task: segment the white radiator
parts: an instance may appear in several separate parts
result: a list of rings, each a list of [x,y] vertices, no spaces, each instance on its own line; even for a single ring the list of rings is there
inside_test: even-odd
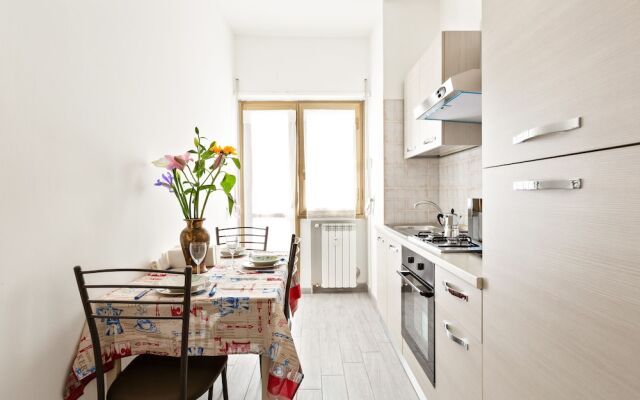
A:
[[[322,278],[321,287],[326,288],[352,288],[356,287],[356,275],[357,271],[356,264],[356,227],[355,223],[327,223],[322,225]]]

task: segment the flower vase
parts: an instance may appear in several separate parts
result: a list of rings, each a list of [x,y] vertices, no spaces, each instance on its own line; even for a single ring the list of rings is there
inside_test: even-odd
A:
[[[190,243],[195,242],[207,242],[207,253],[209,248],[210,236],[207,230],[203,226],[205,219],[186,219],[185,221],[187,225],[182,231],[180,235],[180,241],[183,254],[186,264],[192,266],[192,273],[203,273],[207,271],[205,258],[200,266],[200,270],[198,272],[198,267],[193,260],[190,253]]]

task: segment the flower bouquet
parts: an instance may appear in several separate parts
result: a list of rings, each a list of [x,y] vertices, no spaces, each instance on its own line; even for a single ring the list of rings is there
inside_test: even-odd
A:
[[[236,183],[236,176],[228,172],[229,161],[239,170],[241,166],[235,147],[229,146],[219,146],[216,141],[211,141],[207,146],[205,137],[200,136],[199,129],[195,127],[194,148],[181,155],[167,155],[152,162],[155,166],[168,170],[155,182],[155,186],[166,188],[177,200],[187,225],[180,235],[181,246],[187,265],[198,267],[192,259],[190,252],[190,243],[195,242],[206,242],[208,247],[210,238],[208,232],[202,226],[205,219],[204,214],[210,196],[213,192],[220,191],[226,194],[229,214],[232,213],[235,202],[232,191]]]

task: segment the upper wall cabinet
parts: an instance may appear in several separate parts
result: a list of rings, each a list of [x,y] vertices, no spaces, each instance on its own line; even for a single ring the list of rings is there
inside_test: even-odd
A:
[[[640,142],[640,120],[637,116],[640,105],[640,47],[637,42],[640,37],[640,2],[628,0],[605,3],[595,0],[569,1],[541,0],[526,2],[499,0],[483,0],[483,93],[482,98],[483,120],[483,163],[485,167],[582,152]]]
[[[477,31],[448,31],[439,33],[427,50],[409,72],[405,78],[404,93],[404,100],[405,158],[420,156],[440,156],[448,154],[481,144],[481,125],[476,123],[445,122],[436,120],[417,120],[414,114],[415,108],[419,105],[446,81],[453,76],[474,69],[479,69],[481,65],[481,33]]]

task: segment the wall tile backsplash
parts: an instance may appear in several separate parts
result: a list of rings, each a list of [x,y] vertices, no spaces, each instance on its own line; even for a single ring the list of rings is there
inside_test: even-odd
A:
[[[439,197],[439,164],[437,159],[422,158],[405,160],[403,148],[404,137],[403,130],[403,100],[385,100],[384,105],[385,124],[384,129],[385,146],[384,151],[385,162],[384,175],[385,186],[384,211],[384,224],[410,224],[433,221],[435,220],[437,212],[430,208],[413,209],[413,203],[422,200],[432,200],[437,202]]]
[[[482,189],[481,176],[482,172],[481,151],[480,147],[439,158],[417,158],[405,160],[403,148],[404,137],[403,126],[403,100],[384,100],[384,180],[385,184],[384,213],[384,224],[410,224],[435,222],[437,212],[430,207],[414,209],[412,204],[421,200],[435,201],[446,211],[454,208],[458,214],[463,215],[462,224],[466,224],[466,206],[468,197],[481,197]]]
[[[482,198],[482,166],[481,147],[477,147],[472,149],[450,155],[439,159],[439,203],[444,210],[456,209],[456,213],[463,216],[461,223],[467,225],[467,198]]]

